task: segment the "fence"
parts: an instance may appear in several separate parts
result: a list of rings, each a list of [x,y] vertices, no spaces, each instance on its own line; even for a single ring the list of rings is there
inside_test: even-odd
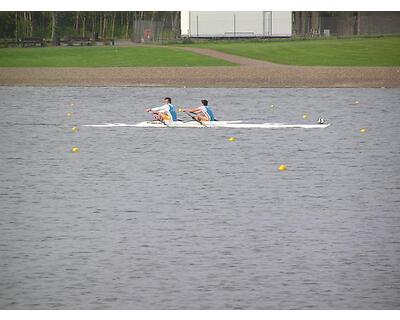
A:
[[[358,36],[375,35],[400,34],[400,12],[293,12],[293,35],[307,37],[332,36]]]
[[[164,41],[173,40],[180,36],[178,32],[173,26],[167,24],[163,21],[140,20],[134,21],[133,29],[131,33],[131,40],[138,43],[155,42],[160,42]]]

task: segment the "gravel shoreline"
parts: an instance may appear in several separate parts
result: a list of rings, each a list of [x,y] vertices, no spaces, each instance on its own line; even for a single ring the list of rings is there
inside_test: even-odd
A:
[[[208,49],[190,48],[180,48],[226,60],[239,64],[239,66],[225,67],[141,67],[97,68],[46,68],[42,67],[22,68],[0,68],[0,86],[152,86],[175,87],[223,87],[256,88],[283,87],[281,88],[331,87],[400,88],[400,67],[305,67],[281,65],[250,59],[235,56]]]

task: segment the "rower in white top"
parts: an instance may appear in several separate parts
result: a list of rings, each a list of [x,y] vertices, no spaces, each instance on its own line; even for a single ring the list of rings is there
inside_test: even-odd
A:
[[[201,104],[199,107],[183,109],[184,112],[189,113],[193,113],[196,115],[192,117],[197,121],[199,122],[206,121],[216,121],[214,114],[210,106],[208,106],[208,102],[205,98],[201,100]]]
[[[163,123],[173,121],[177,121],[177,115],[175,107],[172,103],[172,101],[170,97],[165,97],[164,100],[164,105],[163,105],[159,107],[149,108],[144,111],[149,112],[153,112],[154,116],[154,120],[157,120]]]

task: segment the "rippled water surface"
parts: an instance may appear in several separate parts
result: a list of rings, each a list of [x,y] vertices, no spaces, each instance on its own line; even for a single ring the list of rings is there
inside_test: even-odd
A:
[[[400,89],[190,89],[148,88],[23,88],[0,87],[0,309],[302,309],[400,309]],[[213,129],[97,128],[81,127],[78,133],[71,132],[71,126],[107,122],[135,123],[148,119],[143,107],[160,105],[163,96],[171,96],[178,106],[194,105],[202,98],[208,98],[220,119],[260,122],[314,123],[319,116],[327,118],[333,125],[326,129]],[[71,152],[72,146],[78,146],[81,151],[78,155]],[[279,164],[287,165],[287,172],[278,171]],[[237,138],[236,142],[227,141],[229,137]]]

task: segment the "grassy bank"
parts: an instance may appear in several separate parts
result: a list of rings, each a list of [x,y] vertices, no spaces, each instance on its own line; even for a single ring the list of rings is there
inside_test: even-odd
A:
[[[341,39],[317,40],[299,40],[277,41],[215,41],[196,43],[189,45],[199,47],[213,49],[240,56],[282,64],[308,66],[400,66],[400,37],[383,37],[379,38],[363,38]]]
[[[229,62],[188,52],[182,50],[170,48],[148,47],[126,47],[122,48],[114,47],[48,47],[44,48],[10,48],[0,49],[0,67],[163,67],[196,66],[229,66],[234,64]]]

